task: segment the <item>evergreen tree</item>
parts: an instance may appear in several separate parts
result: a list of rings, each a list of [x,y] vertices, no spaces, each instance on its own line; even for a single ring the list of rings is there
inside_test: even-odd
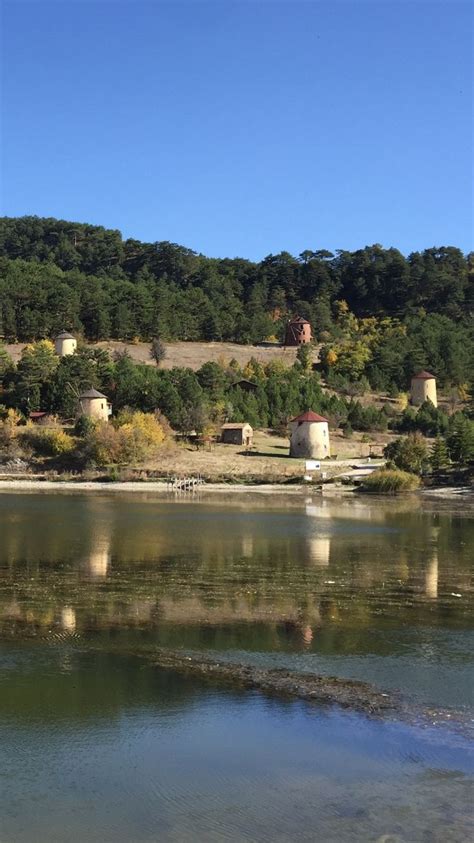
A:
[[[17,367],[15,382],[15,389],[17,406],[26,412],[36,411],[50,407],[53,375],[59,363],[59,359],[55,353],[53,344],[45,339],[34,344],[26,346]]]
[[[430,464],[434,470],[438,470],[449,464],[449,455],[447,446],[445,440],[438,436],[433,444],[430,455]]]
[[[311,344],[305,344],[298,347],[296,358],[303,372],[307,373],[312,369],[313,361],[313,348]]]
[[[452,417],[451,428],[447,437],[447,445],[451,458],[462,465],[468,464],[474,460],[474,422],[469,419],[461,413],[459,413]]]

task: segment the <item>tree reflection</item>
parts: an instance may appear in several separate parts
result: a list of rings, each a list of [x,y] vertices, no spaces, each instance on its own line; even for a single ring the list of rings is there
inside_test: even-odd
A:
[[[176,504],[118,496],[50,495],[4,495],[0,497],[0,634],[46,636],[55,630],[82,635],[109,630],[147,630],[172,643],[215,641],[225,628],[226,640],[268,642],[268,646],[323,647],[353,647],[382,646],[370,640],[369,631],[383,624],[425,624],[466,623],[466,608],[472,595],[472,547],[474,535],[473,520],[452,513],[432,512],[397,501],[387,504],[322,500],[270,502]]]

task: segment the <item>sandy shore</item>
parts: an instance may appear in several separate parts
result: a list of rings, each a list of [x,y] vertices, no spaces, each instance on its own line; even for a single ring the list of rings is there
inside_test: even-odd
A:
[[[162,481],[130,482],[71,481],[25,480],[7,480],[0,479],[0,492],[17,491],[51,491],[134,492],[164,494],[183,494],[183,492],[170,490],[166,482]],[[303,491],[315,491],[301,485],[283,484],[261,484],[257,485],[243,484],[207,483],[197,487],[196,491],[215,492],[238,492],[242,493],[255,492],[268,494],[272,493],[299,494]]]
[[[326,497],[351,496],[355,489],[351,486],[336,486],[329,484],[321,489],[307,484],[282,484],[206,483],[197,487],[194,491],[172,490],[165,481],[118,481],[114,482],[46,480],[38,479],[0,479],[0,492],[28,491],[107,492],[117,493],[124,492],[152,493],[158,495],[176,495],[206,493],[245,493],[297,495],[320,492]],[[430,489],[421,489],[413,494],[440,500],[461,500],[469,504],[474,503],[474,487],[441,487]]]

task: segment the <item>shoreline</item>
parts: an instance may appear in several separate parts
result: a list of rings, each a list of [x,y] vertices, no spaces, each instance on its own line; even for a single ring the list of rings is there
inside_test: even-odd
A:
[[[273,484],[217,483],[206,483],[199,486],[193,491],[176,490],[170,489],[165,481],[119,481],[107,482],[101,481],[27,480],[6,480],[0,479],[0,492],[11,491],[39,491],[43,490],[54,491],[91,491],[138,492],[175,495],[184,494],[188,495],[203,492],[220,492],[224,491],[246,493],[250,492],[298,494],[309,490],[301,484]]]
[[[0,478],[0,493],[11,491],[27,491],[36,492],[43,491],[112,492],[116,493],[125,492],[152,493],[159,496],[164,495],[176,497],[183,495],[192,496],[208,492],[225,492],[246,493],[299,495],[304,494],[320,494],[325,497],[348,497],[353,495],[357,488],[348,486],[334,486],[330,484],[321,488],[300,483],[290,484],[266,483],[255,484],[243,483],[205,483],[193,490],[174,490],[169,488],[167,482],[158,480],[144,481],[108,481],[21,479],[4,479]],[[474,502],[474,487],[453,487],[424,488],[411,493],[427,498]],[[381,497],[388,499],[401,496],[382,495],[376,496],[371,495],[367,497]]]

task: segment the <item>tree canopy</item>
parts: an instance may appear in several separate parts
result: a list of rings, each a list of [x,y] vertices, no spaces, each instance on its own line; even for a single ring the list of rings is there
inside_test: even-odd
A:
[[[247,344],[282,337],[288,316],[297,312],[311,321],[316,339],[340,345],[329,350],[338,356],[333,374],[356,381],[365,376],[374,388],[405,387],[414,367],[429,366],[442,381],[460,384],[470,379],[474,349],[472,317],[474,310],[474,254],[465,255],[455,246],[432,247],[405,257],[396,249],[373,245],[355,251],[306,249],[298,257],[284,251],[256,263],[242,258],[210,258],[167,240],[148,243],[122,238],[120,232],[82,223],[39,217],[0,218],[0,333],[6,340],[27,342],[51,337],[64,328],[93,341],[106,339],[234,341]]]

